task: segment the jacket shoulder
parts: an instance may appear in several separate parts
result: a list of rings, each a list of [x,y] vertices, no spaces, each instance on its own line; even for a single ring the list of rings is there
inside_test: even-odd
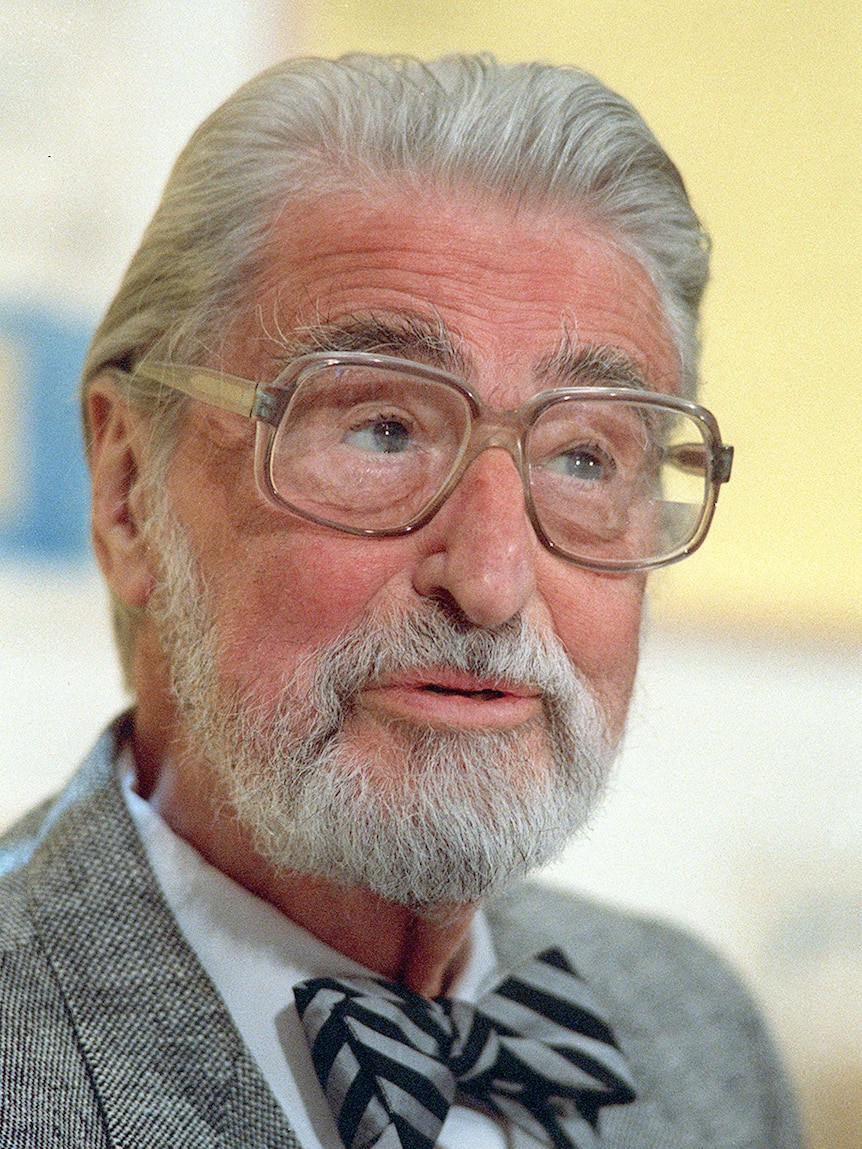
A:
[[[793,1149],[801,1143],[794,1106],[779,1059],[761,1013],[734,969],[708,945],[683,929],[659,919],[614,908],[592,899],[529,883],[497,901],[488,912],[500,960],[508,966],[551,946],[561,948],[606,1009],[611,1025],[643,1095],[700,1146],[734,1144]]]

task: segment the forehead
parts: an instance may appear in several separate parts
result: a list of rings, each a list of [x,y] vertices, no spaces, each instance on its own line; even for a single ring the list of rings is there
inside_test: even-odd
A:
[[[286,209],[273,232],[266,265],[265,287],[255,308],[261,357],[277,361],[308,349],[352,341],[351,346],[410,353],[410,331],[440,332],[437,352],[428,338],[416,352],[462,370],[487,391],[521,390],[531,372],[554,357],[560,348],[606,347],[623,354],[653,389],[676,390],[679,382],[679,358],[652,281],[639,262],[606,232],[569,212],[513,208],[469,194],[407,192],[389,185],[372,193],[340,192]],[[387,347],[386,330],[406,331],[406,346]]]

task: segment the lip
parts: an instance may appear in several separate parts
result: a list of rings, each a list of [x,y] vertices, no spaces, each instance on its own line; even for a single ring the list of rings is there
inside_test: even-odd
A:
[[[491,727],[502,729],[513,728],[535,718],[542,710],[541,694],[536,688],[524,684],[477,677],[455,670],[433,668],[385,678],[362,692],[363,703],[369,711],[435,726],[472,728]]]

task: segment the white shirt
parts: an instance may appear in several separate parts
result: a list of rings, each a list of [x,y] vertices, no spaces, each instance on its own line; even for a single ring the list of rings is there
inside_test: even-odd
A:
[[[221,996],[234,1023],[304,1149],[344,1149],[317,1077],[294,1001],[293,986],[308,977],[370,975],[370,971],[331,948],[205,861],[189,843],[177,836],[148,803],[132,790],[134,773],[129,750],[121,756],[125,799],[158,883],[181,932]],[[453,1105],[438,1138],[441,1149],[505,1149],[510,1142],[505,1126],[468,1107]],[[470,958],[452,991],[460,998],[474,1003],[493,983],[495,958],[487,924],[480,913],[472,925]]]

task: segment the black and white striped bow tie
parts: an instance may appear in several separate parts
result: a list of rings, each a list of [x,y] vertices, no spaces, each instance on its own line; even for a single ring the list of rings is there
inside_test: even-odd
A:
[[[427,999],[402,986],[370,978],[314,979],[296,985],[294,993],[317,1073],[346,1149],[432,1149],[457,1090],[557,1149],[587,1149],[598,1144],[596,1128],[600,1106],[630,1102],[635,1096],[631,1075],[611,1031],[589,989],[558,950],[549,950],[517,971],[475,1006],[456,999]]]

